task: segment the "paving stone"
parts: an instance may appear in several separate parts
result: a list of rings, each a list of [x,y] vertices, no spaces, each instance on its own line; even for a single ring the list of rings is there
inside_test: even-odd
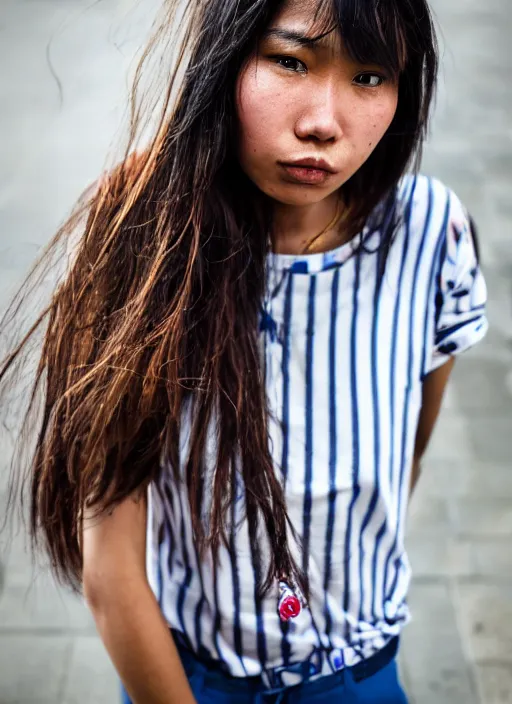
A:
[[[501,180],[488,185],[488,189],[493,199],[493,203],[497,208],[498,213],[508,220],[512,217],[512,204],[504,189],[505,182]],[[511,254],[505,251],[504,253],[507,260],[510,255]]]
[[[6,558],[7,569],[9,573],[9,580],[12,585],[18,586],[22,589],[26,586],[31,585],[36,578],[43,578],[47,583],[49,580],[49,571],[47,558],[39,552],[35,554],[29,549],[28,538],[24,528],[18,528],[15,533],[6,539],[5,547],[8,551]]]
[[[439,496],[422,496],[418,493],[413,498],[410,505],[407,530],[410,536],[414,535],[445,536],[451,529],[448,501],[444,498]]]
[[[116,704],[120,699],[119,693],[120,689],[119,679],[104,647],[100,639],[95,637],[77,637],[74,642],[73,652],[69,666],[63,691],[63,695],[60,704]]]
[[[485,583],[479,581],[459,582],[455,588],[456,592],[455,602],[458,613],[458,620],[469,655],[473,659],[478,662],[494,661],[512,664],[512,587]]]
[[[512,412],[505,417],[501,415],[480,415],[474,414],[469,418],[465,418],[466,430],[473,456],[479,460],[506,464],[512,457]]]
[[[1,597],[3,592],[5,581],[5,564],[1,558],[1,555],[0,557],[0,599]]]
[[[488,309],[487,316],[489,320],[489,329],[485,338],[480,344],[471,350],[471,357],[474,359],[492,359],[512,365],[511,327],[509,323],[512,316],[502,302],[495,306],[491,305]],[[495,250],[494,239],[495,239],[493,234],[493,241],[490,245],[493,251]],[[502,294],[505,296],[503,300],[508,300],[508,295]],[[503,228],[502,226],[499,231],[502,232]]]
[[[472,542],[459,540],[449,537],[441,537],[435,538],[418,535],[409,535],[406,541],[406,545],[414,576],[417,582],[423,578],[439,577],[440,578],[476,575],[477,571],[477,564],[474,553],[474,546]]]
[[[477,679],[482,701],[486,704],[512,704],[512,665],[500,664],[483,664],[477,666],[476,671],[477,675]]]
[[[0,633],[0,703],[5,704],[56,704],[60,702],[65,677],[74,642],[70,636],[40,636],[36,637],[32,634],[22,635],[18,634],[6,635]]]
[[[507,309],[502,310],[501,302],[510,298],[510,274],[506,273],[509,268],[510,259],[503,255],[504,244],[501,239],[496,237],[494,246],[495,252],[495,257],[490,268],[491,275],[487,276],[488,304],[488,317],[490,325],[504,333],[504,339],[510,341],[510,322],[512,319],[511,311]],[[501,229],[508,226],[502,218],[496,218],[496,225],[500,226],[501,222]]]
[[[448,585],[443,583],[429,584],[414,583],[409,599],[414,621],[405,629],[402,641],[402,656],[410,685],[411,696],[415,704],[477,704],[479,700],[471,669],[464,655],[458,633],[455,614]]]
[[[458,408],[457,405],[457,400],[454,385],[451,379],[445,390],[444,396],[442,402],[442,413],[457,413]]]
[[[429,458],[424,464],[418,487],[418,496],[422,498],[427,495],[448,498],[477,497],[485,499],[512,499],[512,469],[509,463],[500,464],[474,460],[433,461]]]
[[[512,584],[512,550],[511,548],[510,535],[501,540],[496,539],[493,541],[476,541],[472,542],[474,560],[478,574],[482,577],[491,577],[497,580],[503,580]]]
[[[451,504],[454,529],[459,536],[480,536],[503,537],[512,536],[512,499],[490,499],[462,498],[453,500]]]
[[[402,650],[400,650],[398,655],[397,660],[399,679],[403,688],[406,693],[408,700],[408,704],[416,704],[412,692],[412,687],[406,663],[402,654]]]
[[[472,456],[472,446],[470,440],[466,419],[459,414],[449,413],[445,411],[440,418],[432,437],[430,445],[427,452],[426,459],[431,463],[449,461],[455,461],[463,459],[471,460]]]
[[[512,397],[506,385],[506,379],[510,369],[510,364],[505,362],[499,362],[492,359],[485,360],[480,358],[469,357],[461,361],[460,365],[455,365],[452,381],[458,409],[462,412],[471,412],[475,410],[492,409],[492,413],[504,412],[510,415],[512,407]]]
[[[470,15],[477,24],[481,21],[496,22],[496,14],[498,14],[506,26],[511,25],[511,20],[506,11],[508,9],[507,0],[489,0],[484,4],[479,0],[465,0],[459,3],[446,3],[442,5],[438,0],[432,2],[432,6],[436,9],[436,13],[442,20],[459,22],[459,20]],[[457,35],[450,33],[450,38],[457,42]]]
[[[53,580],[48,574],[37,574],[31,583],[27,583],[25,573],[21,579],[15,579],[12,573],[8,570],[6,576],[3,592],[0,601],[0,634],[6,631],[50,631],[62,632],[68,630],[89,633],[95,633],[95,624],[90,612],[80,598],[62,589],[57,589]]]

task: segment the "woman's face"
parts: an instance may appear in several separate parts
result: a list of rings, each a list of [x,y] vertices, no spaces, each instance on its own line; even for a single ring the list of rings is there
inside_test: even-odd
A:
[[[381,67],[356,63],[345,52],[340,36],[333,32],[312,46],[305,46],[300,38],[316,36],[312,28],[315,3],[288,1],[269,27],[264,38],[241,72],[237,85],[237,106],[240,130],[239,157],[242,168],[261,191],[280,203],[292,205],[306,205],[320,202],[342,186],[366,161],[391,124],[397,107],[398,85],[394,78],[387,75]],[[303,159],[323,160],[322,169],[288,166]]]

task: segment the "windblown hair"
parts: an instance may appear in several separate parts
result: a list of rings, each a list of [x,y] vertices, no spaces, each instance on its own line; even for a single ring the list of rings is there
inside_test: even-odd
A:
[[[307,589],[307,581],[291,555],[288,542],[290,528],[283,491],[269,451],[267,402],[259,354],[258,330],[271,222],[271,205],[242,171],[237,160],[236,81],[242,67],[282,3],[271,0],[190,0],[180,21],[186,27],[156,128],[148,146],[133,158],[133,148],[141,117],[137,99],[143,67],[159,44],[155,39],[139,67],[133,92],[131,135],[125,158],[94,191],[87,192],[9,308],[3,326],[18,316],[28,288],[55,249],[78,231],[78,244],[70,269],[54,291],[51,303],[0,366],[0,382],[5,390],[23,371],[24,350],[40,330],[44,339],[23,433],[35,432],[35,448],[29,462],[30,531],[36,546],[42,541],[58,579],[80,589],[82,565],[80,538],[85,510],[101,516],[158,477],[165,456],[179,479],[179,440],[184,404],[191,399],[194,410],[189,454],[184,463],[195,537],[200,552],[210,548],[216,557],[221,543],[228,545],[226,521],[233,494],[233,471],[242,473],[251,545],[258,565],[258,522],[265,524],[272,552],[267,574],[259,576],[261,594],[283,574]],[[380,202],[395,197],[398,180],[419,154],[425,134],[437,73],[437,51],[431,16],[424,0],[319,0],[316,32],[340,31],[349,52],[361,62],[381,65],[399,77],[399,105],[392,125],[369,159],[343,188],[353,223],[364,223]],[[207,530],[202,519],[205,479],[205,442],[212,423],[218,447]],[[170,3],[158,39],[175,26],[182,0]],[[393,226],[382,231],[382,247],[390,247]],[[180,71],[184,78],[178,90],[176,81]]]

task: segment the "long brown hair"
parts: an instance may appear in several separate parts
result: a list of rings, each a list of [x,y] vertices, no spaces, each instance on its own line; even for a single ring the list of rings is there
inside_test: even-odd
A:
[[[57,250],[78,233],[78,243],[70,265],[47,306],[22,339],[12,347],[0,369],[4,410],[8,392],[24,370],[25,351],[40,331],[44,339],[32,391],[26,409],[22,439],[37,431],[28,467],[31,535],[37,543],[42,538],[57,577],[75,587],[80,587],[82,562],[79,538],[85,508],[100,516],[156,478],[165,456],[179,481],[179,438],[183,408],[187,398],[194,405],[190,451],[183,464],[197,546],[217,554],[221,541],[227,544],[226,513],[232,501],[232,472],[240,471],[245,489],[245,504],[255,564],[259,564],[258,523],[265,523],[271,548],[267,574],[259,576],[261,593],[283,574],[299,582],[307,593],[307,580],[291,556],[288,541],[290,528],[283,491],[269,450],[266,393],[259,358],[258,327],[271,222],[271,205],[243,173],[236,158],[236,77],[280,4],[270,0],[198,0],[184,4],[170,2],[162,27],[139,67],[133,95],[130,137],[125,157],[96,190],[87,191],[6,313],[1,328],[3,338],[18,320],[28,293]],[[324,0],[318,5],[328,19],[324,29],[341,31],[349,52],[362,61],[380,64],[399,75],[399,104],[394,122],[371,158],[343,188],[355,221],[364,221],[384,198],[394,198],[397,182],[421,146],[436,78],[437,55],[430,15],[424,0],[367,0],[362,11],[360,0]],[[135,158],[131,157],[141,123],[140,92],[142,70],[158,45],[176,25],[178,13],[184,30],[151,141]],[[206,436],[212,424],[216,431],[217,455],[207,530],[201,517],[204,498]],[[389,248],[394,227],[383,228],[382,245]]]

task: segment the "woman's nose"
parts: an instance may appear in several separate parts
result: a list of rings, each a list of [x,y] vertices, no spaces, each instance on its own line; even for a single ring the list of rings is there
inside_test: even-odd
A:
[[[338,100],[335,94],[334,86],[328,85],[314,89],[310,89],[301,104],[301,114],[296,123],[295,128],[296,136],[302,140],[313,139],[324,142],[334,142],[340,139],[343,133],[339,117]]]

